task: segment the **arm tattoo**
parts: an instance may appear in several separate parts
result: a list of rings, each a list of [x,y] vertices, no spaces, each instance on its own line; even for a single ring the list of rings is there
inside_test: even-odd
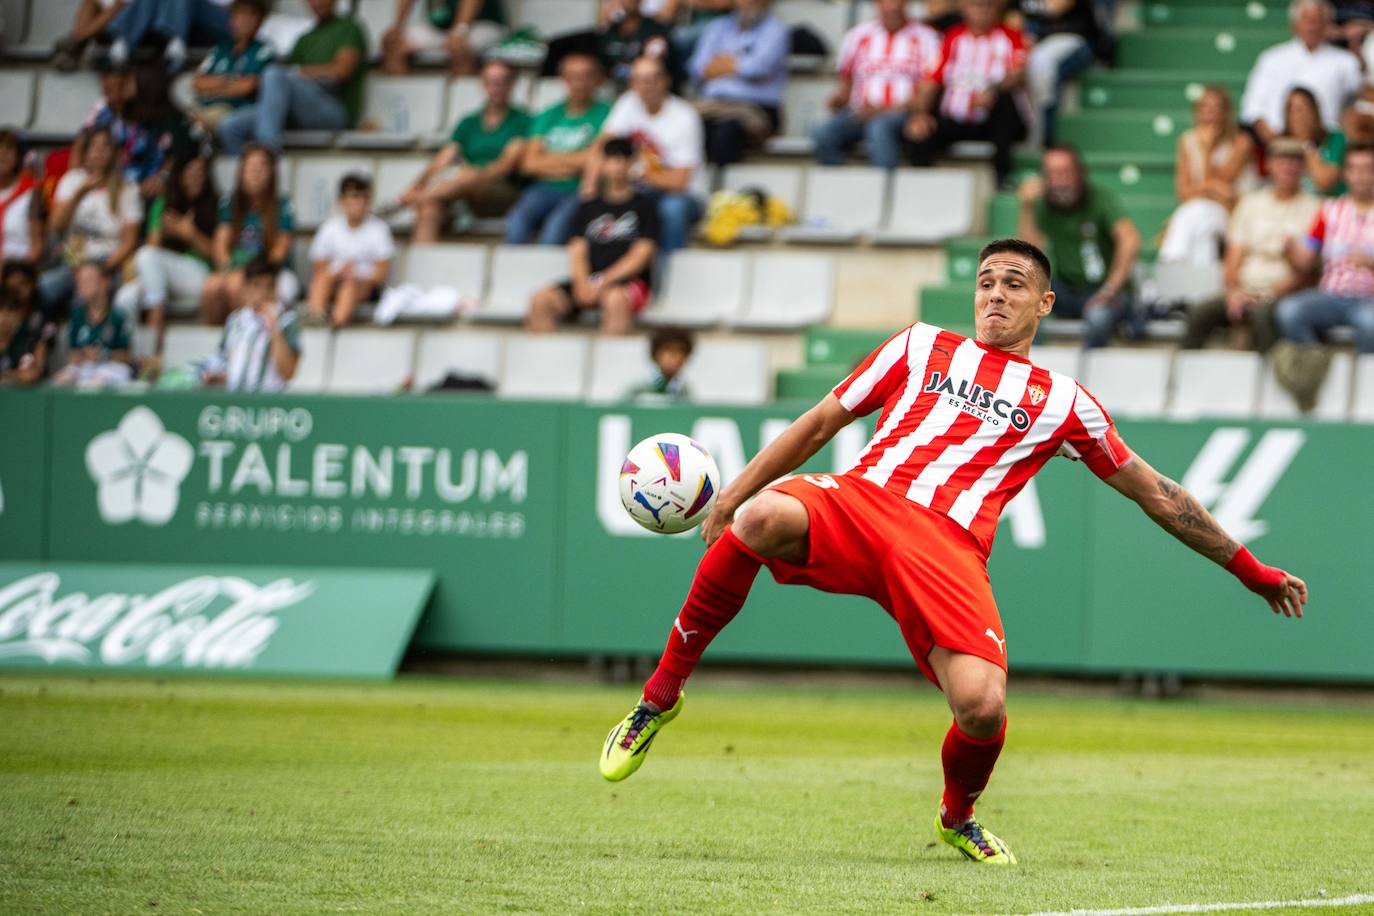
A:
[[[1239,548],[1239,544],[1233,540],[1191,493],[1169,478],[1159,475],[1157,482],[1160,497],[1147,512],[1154,521],[1187,546],[1220,565],[1225,565]]]

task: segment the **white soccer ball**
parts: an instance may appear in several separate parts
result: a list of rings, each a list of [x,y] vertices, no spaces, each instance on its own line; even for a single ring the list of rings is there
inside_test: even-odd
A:
[[[620,470],[620,492],[622,503],[631,517],[643,527],[656,533],[675,534],[694,528],[707,517],[716,500],[720,487],[720,475],[716,463],[705,447],[686,436],[674,433],[663,433],[645,439],[631,449]]]

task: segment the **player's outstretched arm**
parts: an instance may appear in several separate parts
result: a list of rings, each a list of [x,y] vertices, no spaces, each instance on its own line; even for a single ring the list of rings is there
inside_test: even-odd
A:
[[[1150,518],[1181,542],[1234,574],[1246,587],[1265,598],[1275,613],[1301,617],[1308,593],[1306,584],[1299,578],[1274,567],[1269,567],[1256,560],[1247,548],[1233,540],[1198,500],[1179,484],[1160,473],[1136,455],[1128,464],[1105,480],[1109,485],[1137,503]]]
[[[723,489],[702,528],[702,537],[708,546],[721,536],[740,505],[773,481],[795,470],[827,444],[839,430],[855,419],[834,394],[828,394],[819,403],[798,418],[780,435],[757,454],[739,475]]]

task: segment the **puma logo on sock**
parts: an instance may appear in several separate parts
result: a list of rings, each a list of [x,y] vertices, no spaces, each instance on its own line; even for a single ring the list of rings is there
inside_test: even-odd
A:
[[[684,630],[680,622],[680,617],[674,620],[674,628],[681,634],[684,644],[688,643],[688,636],[698,634],[700,630]]]

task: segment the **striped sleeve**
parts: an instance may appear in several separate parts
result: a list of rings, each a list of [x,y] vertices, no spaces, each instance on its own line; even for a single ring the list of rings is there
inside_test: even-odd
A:
[[[911,326],[897,333],[863,360],[846,379],[834,387],[833,392],[847,411],[857,416],[866,416],[879,408],[902,387],[908,376],[907,355]]]
[[[1083,461],[1097,477],[1106,479],[1131,462],[1134,456],[1121,438],[1107,411],[1079,384],[1067,424],[1067,436],[1062,446],[1069,458]]]

